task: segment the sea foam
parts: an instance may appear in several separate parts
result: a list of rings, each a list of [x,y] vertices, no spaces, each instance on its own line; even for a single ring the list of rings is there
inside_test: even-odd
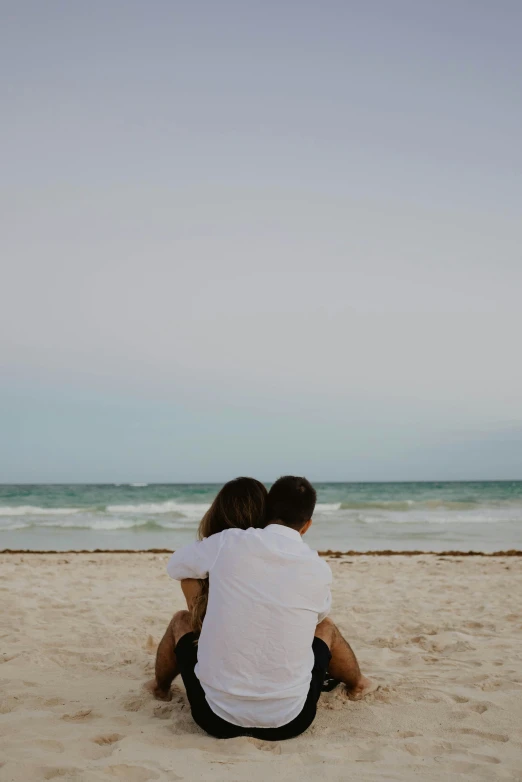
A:
[[[108,505],[106,510],[111,513],[148,514],[176,514],[180,516],[202,516],[211,505],[207,503],[182,503],[171,500],[166,502],[154,503],[128,504]]]
[[[77,513],[82,510],[79,508],[65,508],[61,507],[53,508],[45,508],[34,506],[12,506],[14,507],[4,506],[0,508],[0,516],[21,516],[34,515],[38,516],[55,515],[67,515]]]

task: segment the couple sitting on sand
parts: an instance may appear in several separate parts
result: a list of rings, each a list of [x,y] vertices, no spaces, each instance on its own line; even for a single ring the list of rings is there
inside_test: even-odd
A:
[[[250,478],[239,478],[228,483],[221,489],[199,526],[199,540],[174,553],[167,564],[168,575],[180,581],[189,609],[176,612],[158,648],[154,680],[149,686],[157,699],[170,700],[171,681],[181,673],[195,723],[216,738],[251,736],[267,740],[280,740],[298,736],[312,724],[321,692],[343,681],[348,697],[357,700],[376,688],[373,683],[362,675],[354,653],[333,622],[327,618],[331,604],[331,569],[302,539],[312,523],[317,493],[305,478],[288,476],[280,478],[268,492],[262,483]]]

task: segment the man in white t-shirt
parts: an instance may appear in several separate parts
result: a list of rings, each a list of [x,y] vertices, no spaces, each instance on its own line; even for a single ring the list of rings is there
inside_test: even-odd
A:
[[[170,684],[178,672],[182,675],[194,720],[207,732],[219,738],[247,735],[269,740],[279,740],[299,735],[312,724],[325,678],[344,682],[348,696],[357,699],[374,690],[376,685],[361,674],[355,655],[333,622],[327,618],[331,604],[331,569],[302,539],[310,526],[317,493],[306,479],[287,475],[275,482],[267,496],[267,524],[264,529],[230,529],[189,545],[174,553],[167,566],[167,573],[176,580],[210,578],[208,605],[199,641],[193,633],[190,613],[182,610],[175,615],[158,649],[154,694],[161,699],[170,699]]]

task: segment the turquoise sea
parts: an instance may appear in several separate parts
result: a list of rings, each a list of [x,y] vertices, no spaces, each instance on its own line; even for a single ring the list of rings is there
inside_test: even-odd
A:
[[[357,483],[316,483],[318,502],[312,527],[306,538],[309,544],[318,549],[351,550],[472,550],[488,552],[522,548],[522,481],[497,482]],[[194,539],[199,521],[220,487],[216,484],[133,484],[75,485],[0,485],[0,548],[42,550],[175,548]]]

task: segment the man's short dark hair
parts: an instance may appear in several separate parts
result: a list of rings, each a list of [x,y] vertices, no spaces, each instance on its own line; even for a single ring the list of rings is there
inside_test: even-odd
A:
[[[316,491],[305,477],[285,476],[279,478],[273,485],[269,491],[267,501],[267,523],[278,521],[287,526],[300,530],[308,520],[312,518],[316,502]]]

